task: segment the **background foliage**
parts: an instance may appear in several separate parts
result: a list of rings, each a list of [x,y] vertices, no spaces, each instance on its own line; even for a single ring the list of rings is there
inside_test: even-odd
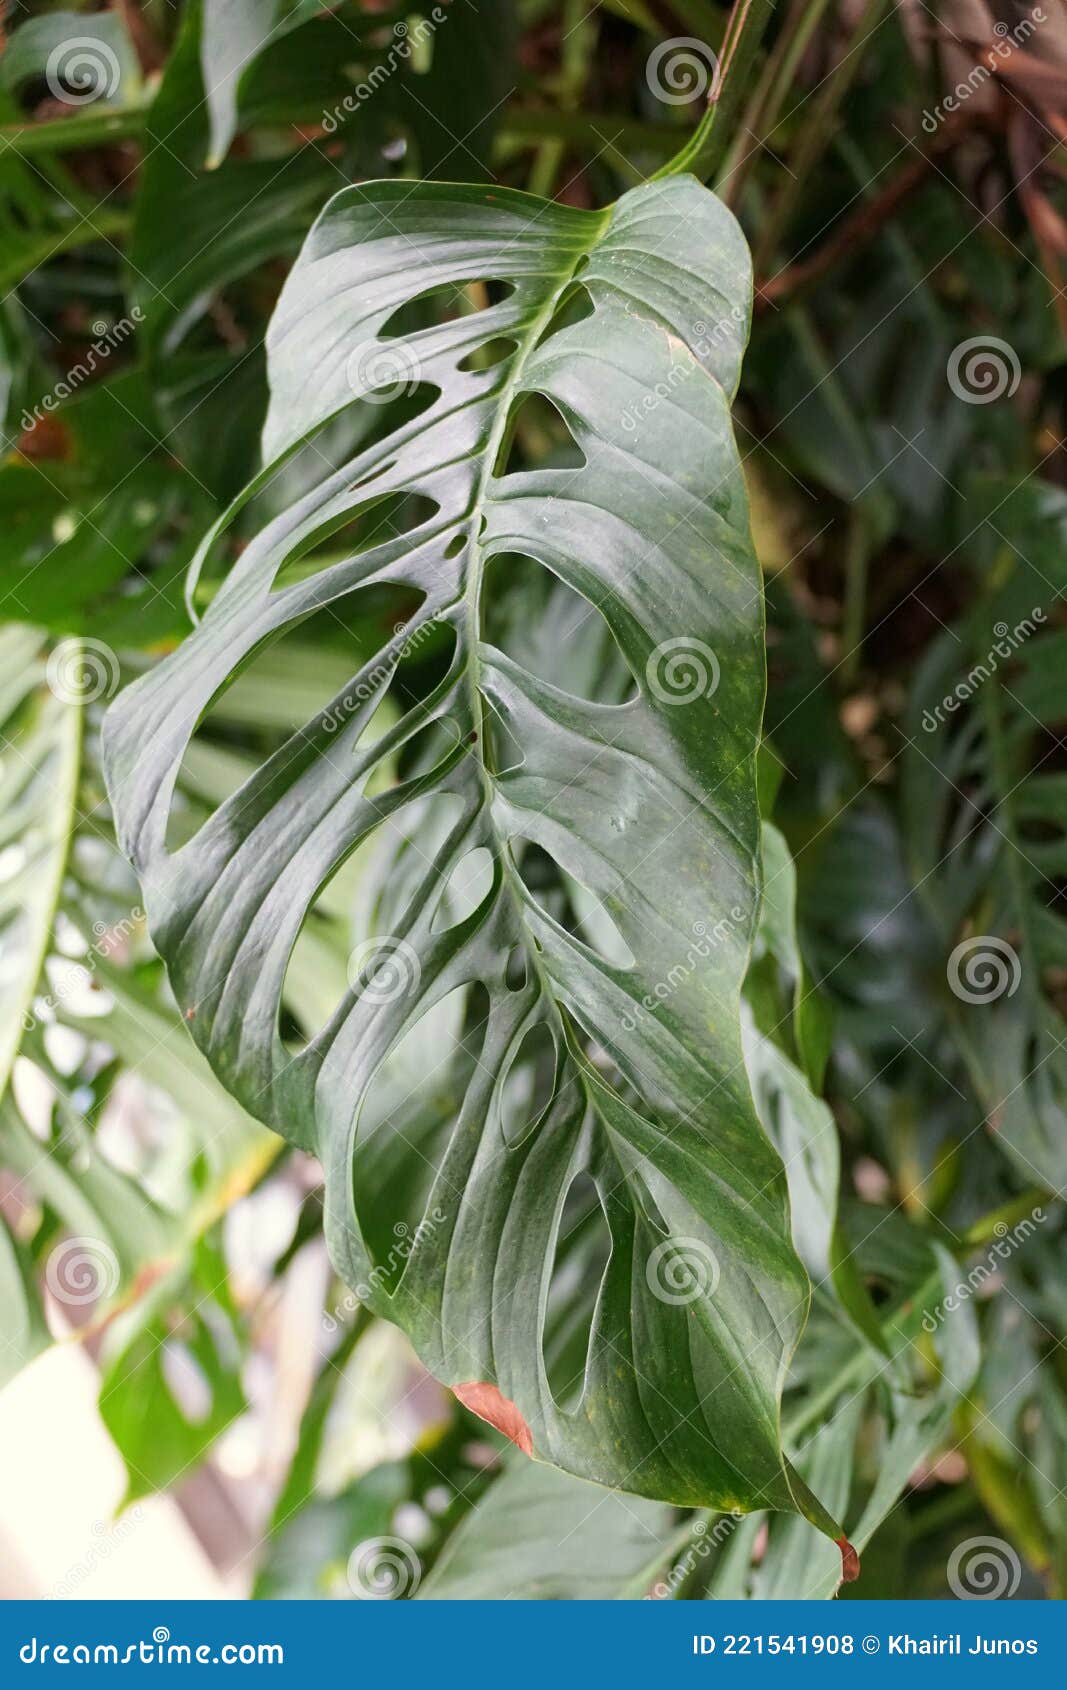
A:
[[[221,1561],[253,1572],[258,1595],[831,1596],[841,1576],[837,1549],[799,1516],[687,1508],[599,1489],[525,1459],[421,1370],[401,1334],[334,1279],[324,1251],[322,1170],[235,1103],[194,1045],[148,937],[139,884],[119,852],[101,770],[101,720],[107,703],[177,648],[262,525],[290,510],[311,484],[299,453],[237,516],[182,595],[199,541],[260,468],[268,325],[296,251],[335,190],[365,180],[497,183],[591,213],[648,179],[691,135],[709,93],[729,14],[713,0],[445,0],[435,9],[273,0],[149,0],[105,8],[7,4],[0,76],[0,394],[5,442],[0,472],[0,1066],[0,1380],[14,1376],[58,1336],[82,1343],[100,1370],[100,1412],[129,1469],[129,1500],[170,1487],[199,1529],[205,1475],[234,1503]],[[1067,33],[1062,8],[968,0],[754,0],[724,87],[707,169],[753,249],[756,307],[733,418],[766,589],[769,681],[760,772],[766,902],[745,986],[745,1061],[760,1120],[788,1167],[794,1244],[815,1286],[810,1316],[784,1388],[786,1454],[864,1556],[850,1595],[1062,1594],[1067,1562],[1062,1205],[1067,1179],[1064,670],[1067,503],[1061,417],[1067,308],[1062,143],[1067,134]],[[304,616],[220,690],[181,764],[172,843],[192,834],[409,619],[412,606],[386,587],[336,613]],[[494,602],[494,639],[549,684],[609,706],[626,687],[615,645],[578,596],[519,569]],[[382,872],[357,852],[316,902],[285,973],[283,1035],[298,1050],[342,999],[369,905],[403,877],[403,848]],[[546,1365],[562,1386],[579,1376],[604,1259],[597,1202],[570,1209],[549,1292]],[[518,413],[511,464],[547,477],[573,464],[574,438],[556,409],[533,401]],[[404,648],[389,705],[397,716],[435,695],[449,658],[440,628]],[[401,366],[337,458],[417,412],[416,372]],[[402,326],[410,336],[499,304],[486,271],[483,297],[419,296]],[[421,1215],[381,1208],[375,1258],[395,1290]],[[580,886],[536,881],[526,879],[570,933],[606,944]],[[416,1137],[453,1119],[464,1074],[443,1082],[402,1098]],[[423,1028],[418,1062],[431,1077],[466,1034],[443,1017]],[[396,505],[361,515],[360,546],[419,519]]]

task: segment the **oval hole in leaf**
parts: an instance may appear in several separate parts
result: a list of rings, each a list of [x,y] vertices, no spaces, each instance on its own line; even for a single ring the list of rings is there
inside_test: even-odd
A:
[[[400,339],[437,325],[479,315],[510,298],[516,291],[516,281],[501,278],[468,281],[463,287],[450,283],[433,286],[404,301],[383,323],[377,333],[377,339],[382,341]]]
[[[586,255],[579,260],[574,272],[574,280],[559,304],[550,322],[538,340],[539,346],[549,341],[561,331],[593,316],[596,309],[587,288],[579,283],[577,279],[588,265],[590,258]]]
[[[550,1388],[558,1406],[565,1410],[574,1408],[581,1396],[599,1293],[611,1254],[611,1233],[598,1188],[589,1172],[578,1172],[568,1189],[556,1234],[542,1340],[542,1351]]]
[[[545,915],[613,968],[629,971],[636,966],[634,954],[621,933],[606,899],[598,895],[562,866],[542,847],[521,835],[515,835],[510,843],[513,862],[526,891]]]
[[[431,924],[431,932],[437,933],[446,931],[464,921],[480,907],[488,897],[494,883],[495,865],[490,851],[485,846],[477,846],[465,854],[452,870],[445,885]]]
[[[374,1077],[360,1107],[353,1158],[352,1201],[366,1246],[375,1265],[375,1279],[391,1293],[399,1282],[409,1257],[427,1228],[450,1224],[457,1192],[430,1202],[435,1178],[457,1120],[464,1093],[481,1053],[490,1010],[489,994],[479,981],[456,988],[424,1013],[398,1041]]]
[[[500,1092],[500,1119],[502,1135],[508,1148],[517,1148],[538,1126],[554,1094],[557,1065],[556,1043],[547,1022],[540,1021],[526,1031],[505,1076]]]
[[[406,930],[410,905],[429,875],[432,883],[435,853],[462,815],[462,802],[453,794],[435,794],[413,801],[385,820],[329,877],[308,908],[289,959],[282,989],[284,1043],[295,1054],[323,1030],[352,989],[353,960],[364,946],[367,956],[358,973],[362,977],[378,956],[370,941],[381,937],[381,963],[387,966],[390,936]]]
[[[350,698],[349,710],[373,699],[375,688],[372,684],[364,697],[354,698],[352,680],[370,662],[375,651],[389,640],[394,624],[408,620],[422,595],[407,588],[389,585],[365,588],[353,596],[353,613],[348,630],[327,612],[259,645],[228,675],[195,725],[182,759],[166,835],[167,850],[174,851],[192,839],[204,821],[260,767],[264,759],[315,723],[329,720],[336,701]],[[376,686],[384,698],[387,670]]]
[[[462,358],[457,366],[458,370],[465,373],[485,371],[497,367],[514,353],[518,344],[517,339],[506,337],[497,337],[473,349]]]
[[[378,494],[338,512],[309,531],[296,543],[279,565],[272,584],[272,592],[281,591],[332,566],[352,562],[358,557],[397,539],[416,536],[418,530],[428,527],[441,508],[436,501],[422,495],[394,491]],[[342,601],[341,610],[348,611]]]
[[[513,403],[494,473],[500,479],[533,468],[578,470],[586,466],[586,457],[573,432],[571,425],[559,406],[539,392],[528,391],[520,394]]]
[[[638,696],[637,682],[605,616],[596,605],[538,561],[526,556],[508,554],[493,556],[486,569],[487,638],[528,673],[577,698],[605,705],[623,705]]]

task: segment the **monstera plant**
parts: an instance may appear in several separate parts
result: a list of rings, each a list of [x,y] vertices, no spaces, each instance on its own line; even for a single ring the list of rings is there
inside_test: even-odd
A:
[[[40,12],[11,36],[1,207],[19,251],[0,327],[7,412],[4,736],[14,755],[0,782],[3,1216],[7,1376],[73,1329],[99,1362],[102,1418],[125,1459],[131,1499],[218,1461],[297,1341],[272,1327],[307,1261],[331,1284],[309,1332],[290,1466],[260,1527],[258,1595],[830,1597],[873,1555],[866,1594],[959,1593],[963,1551],[1001,1529],[1004,1574],[1058,1580],[1065,1547],[1054,1428],[1067,1421],[1044,1264],[1054,1261],[1062,1183],[1062,789],[1053,753],[1062,494],[1027,477],[1026,419],[984,428],[945,330],[948,297],[908,320],[928,215],[898,231],[924,173],[850,211],[865,157],[876,36],[869,21],[822,65],[818,4],[470,4],[419,9],[187,0],[174,21],[151,8]],[[1009,1239],[995,1266],[1020,1320],[980,1310],[972,1262]],[[927,553],[964,559],[922,629],[902,611],[936,570]],[[275,1247],[258,1236],[273,1201],[290,1217]],[[625,85],[635,111],[586,114]],[[409,1382],[366,1416],[384,1373]],[[856,134],[824,157],[838,110]],[[404,1403],[429,1391],[433,1405],[410,1430]],[[55,360],[92,336],[59,385]],[[1034,1392],[998,1388],[1024,1364]]]
[[[150,926],[195,1039],[247,1110],[323,1161],[332,1259],[352,1286],[368,1281],[394,1219],[412,1216],[415,1243],[395,1284],[379,1285],[370,1306],[404,1325],[429,1368],[529,1453],[601,1483],[690,1506],[798,1509],[838,1532],[782,1455],[779,1382],[804,1321],[808,1286],[790,1239],[784,1168],[756,1117],[742,1055],[740,996],[760,903],[757,744],[764,688],[760,586],[730,413],[752,294],[745,244],[730,213],[690,176],[670,177],[633,191],[605,212],[582,212],[499,190],[377,183],[340,191],[317,219],[287,281],[268,332],[267,469],[212,531],[200,559],[223,546],[234,522],[301,452],[308,467],[301,495],[260,523],[182,649],[124,693],[107,722],[104,760],[121,837],[145,890]],[[201,718],[263,645],[325,608],[344,616],[359,595],[387,586],[407,591],[413,609],[332,700],[243,782],[188,842],[168,851],[165,830],[182,759]],[[492,639],[496,597],[531,559],[602,618],[633,684],[618,704],[589,700],[540,677]],[[316,899],[355,851],[378,842],[379,897],[371,903],[357,971],[327,1022],[294,1053],[281,1036],[288,961]],[[588,1353],[574,1401],[554,1397],[543,1354],[547,1296],[569,1195],[581,1181],[601,1208],[611,1244],[599,1286],[591,1284]],[[376,1076],[418,1045],[420,1021],[449,1011],[454,1022],[453,1105],[433,1136],[406,1130],[406,1100],[362,1121]],[[531,471],[509,463],[517,413],[535,398],[561,414],[581,462]],[[378,721],[403,651],[433,624],[451,655],[434,690]],[[429,296],[478,292],[485,303],[401,338],[394,329]],[[656,994],[697,933],[726,922],[710,968]],[[374,409],[403,369],[420,403],[378,428]],[[633,411],[663,397],[634,430]],[[329,449],[347,423],[357,439]],[[420,1202],[445,1218],[425,1227]]]

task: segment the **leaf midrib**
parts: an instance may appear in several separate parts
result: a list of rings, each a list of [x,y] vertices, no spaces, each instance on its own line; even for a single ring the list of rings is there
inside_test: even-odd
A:
[[[493,814],[494,780],[488,764],[484,698],[481,685],[481,605],[485,566],[482,538],[491,486],[497,478],[496,467],[506,439],[514,401],[528,365],[567,292],[577,278],[579,266],[601,240],[610,225],[614,210],[611,206],[603,214],[592,238],[576,250],[566,271],[531,322],[514,355],[509,374],[499,393],[496,415],[485,447],[483,464],[470,514],[471,532],[464,599],[466,630],[469,643],[466,683],[475,739],[472,747],[477,763],[487,825],[491,832],[494,852],[501,866],[502,884],[513,906],[521,932],[525,932],[527,924],[524,905],[506,841],[499,834]],[[560,1022],[568,1048],[572,1047],[552,988],[535,946],[525,945],[527,961],[536,974],[542,998],[548,1001]]]

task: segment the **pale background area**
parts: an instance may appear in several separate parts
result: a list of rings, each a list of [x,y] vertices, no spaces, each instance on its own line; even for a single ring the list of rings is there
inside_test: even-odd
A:
[[[18,1597],[129,1598],[210,1598],[247,1595],[248,1576],[226,1580],[213,1566],[176,1503],[167,1496],[143,1497],[115,1521],[115,1512],[125,1493],[125,1470],[95,1406],[98,1382],[95,1368],[80,1348],[71,1342],[50,1349],[17,1376],[0,1396],[0,1447],[7,1452],[0,1494],[0,1600]]]
[[[309,1391],[336,1343],[336,1324],[326,1327],[323,1312],[335,1292],[324,1246],[318,1240],[304,1249],[269,1287],[236,1269],[237,1294],[256,1324],[257,1344],[241,1379],[249,1407],[221,1434],[204,1460],[189,1469],[167,1493],[142,1496],[120,1512],[127,1489],[127,1471],[99,1413],[100,1374],[91,1352],[52,1303],[48,1309],[57,1342],[15,1376],[0,1394],[0,1450],[4,1451],[0,1499],[0,1601],[21,1597],[66,1599],[239,1598],[248,1596],[261,1559],[275,1501],[289,1469]],[[445,1392],[423,1371],[400,1330],[380,1322],[367,1331],[339,1378],[316,1470],[316,1491],[326,1498],[382,1462],[407,1457],[422,1433],[445,1415]],[[248,1269],[258,1247],[275,1246],[276,1185],[239,1201],[226,1218],[228,1254]],[[322,1595],[350,1597],[342,1566],[333,1582],[325,1578]],[[143,1412],[151,1417],[151,1394],[146,1391]]]

